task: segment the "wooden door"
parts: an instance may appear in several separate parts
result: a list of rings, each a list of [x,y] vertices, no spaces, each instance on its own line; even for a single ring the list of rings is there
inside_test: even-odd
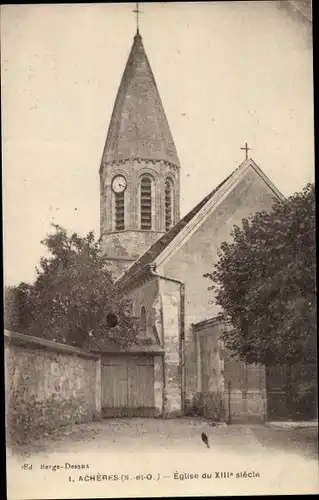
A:
[[[267,420],[284,420],[290,418],[289,411],[290,405],[288,400],[290,395],[289,392],[289,374],[286,365],[274,365],[266,368],[266,378],[267,400]]]
[[[154,360],[152,356],[123,356],[116,355],[112,356],[104,357],[102,367],[102,412],[104,417],[109,417],[142,416],[149,417],[154,416]]]
[[[132,415],[135,416],[154,416],[154,367],[153,358],[149,357],[138,356],[135,358],[130,358],[128,365],[128,406]]]
[[[105,359],[102,365],[102,405],[104,416],[109,416],[118,417],[125,416],[126,412],[128,397],[127,368],[126,358],[119,356],[116,356]]]

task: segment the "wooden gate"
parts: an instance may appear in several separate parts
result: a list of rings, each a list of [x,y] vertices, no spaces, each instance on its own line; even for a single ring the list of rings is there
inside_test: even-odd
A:
[[[104,418],[109,417],[152,417],[155,415],[154,402],[154,360],[153,356],[138,355],[138,356],[109,355],[104,357],[102,363],[102,413]]]
[[[285,365],[278,365],[267,367],[266,372],[267,406],[267,420],[285,420],[289,419],[298,420],[309,420],[315,418],[317,413],[316,388],[316,366],[312,365],[304,365],[298,364],[293,366]]]
[[[290,407],[291,406],[289,401],[290,393],[288,385],[288,374],[287,365],[277,365],[266,368],[266,379],[267,401],[267,420],[285,420],[289,419]]]

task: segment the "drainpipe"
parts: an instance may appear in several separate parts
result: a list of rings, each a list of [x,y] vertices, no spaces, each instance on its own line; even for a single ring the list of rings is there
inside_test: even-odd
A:
[[[180,280],[163,275],[157,274],[155,265],[150,265],[149,268],[152,275],[158,278],[173,282],[178,284],[180,288],[180,324],[179,347],[179,359],[181,371],[181,403],[182,411],[184,414],[185,406],[185,386],[186,388],[185,379],[185,355],[184,351],[185,347],[185,284]]]

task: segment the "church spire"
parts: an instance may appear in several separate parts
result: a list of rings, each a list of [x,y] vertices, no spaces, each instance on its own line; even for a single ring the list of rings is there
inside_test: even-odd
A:
[[[132,158],[137,158],[145,160],[162,160],[173,164],[179,168],[179,162],[176,150],[154,77],[147,57],[144,48],[138,25],[137,29],[115,102],[105,145],[102,162],[107,163]]]
[[[133,43],[119,87],[110,122],[100,168],[100,212],[101,248],[110,266],[111,271],[116,275],[124,270],[143,254],[179,220],[180,208],[180,165],[172,136],[157,87],[143,44],[138,25],[140,11],[137,5],[137,28]]]

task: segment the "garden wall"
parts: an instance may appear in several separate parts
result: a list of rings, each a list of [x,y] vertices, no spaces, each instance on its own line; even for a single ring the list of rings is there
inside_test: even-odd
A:
[[[19,442],[23,442],[70,423],[77,423],[101,419],[101,361],[98,355],[62,344],[14,332],[4,331],[5,359],[5,385],[7,438]]]
[[[222,340],[224,327],[217,317],[202,321],[193,326],[197,341],[197,398],[196,402],[198,411],[201,415],[218,420],[226,420],[233,423],[265,422],[266,417],[266,410],[267,404],[265,382],[265,370],[264,366],[246,364],[231,357],[230,352],[225,348]]]

